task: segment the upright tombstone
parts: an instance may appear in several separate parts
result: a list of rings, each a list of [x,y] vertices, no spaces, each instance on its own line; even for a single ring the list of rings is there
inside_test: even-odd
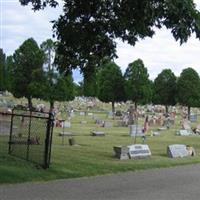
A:
[[[105,121],[103,125],[105,128],[111,128],[113,126],[112,122],[106,121]]]
[[[180,144],[175,144],[167,146],[167,153],[168,157],[172,158],[185,157],[189,155],[186,145]]]
[[[85,112],[80,112],[80,114],[79,112],[80,116],[85,116]]]
[[[129,129],[130,132],[128,133],[132,136],[142,136],[146,135],[144,134],[142,126],[138,125],[129,125],[130,131]]]
[[[136,144],[128,146],[129,150],[129,156],[132,160],[133,157],[133,159],[142,158],[147,158],[151,156],[151,152],[149,146],[145,144]]]
[[[62,128],[70,128],[71,127],[71,123],[69,121],[65,121],[63,122],[62,123]]]
[[[113,149],[115,153],[115,157],[119,158],[121,160],[125,160],[129,159],[129,154],[128,156],[129,151],[128,147],[124,146],[114,146]]]
[[[197,122],[197,115],[195,114],[191,114],[189,118],[190,118],[190,122]]]

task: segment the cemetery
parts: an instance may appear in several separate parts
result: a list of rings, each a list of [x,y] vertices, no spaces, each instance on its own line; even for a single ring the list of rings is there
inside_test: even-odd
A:
[[[121,172],[182,165],[200,162],[200,136],[198,133],[200,121],[200,110],[197,108],[192,108],[196,115],[195,120],[187,121],[182,115],[182,106],[170,107],[169,112],[176,108],[176,115],[170,119],[174,123],[165,123],[164,111],[160,110],[153,110],[149,111],[146,106],[139,106],[138,109],[138,118],[135,124],[125,126],[119,123],[125,118],[129,118],[127,111],[131,104],[125,103],[116,105],[117,109],[121,111],[122,116],[116,116],[114,119],[109,117],[111,106],[109,103],[103,103],[98,100],[93,99],[97,106],[87,109],[87,102],[76,98],[75,100],[68,102],[56,102],[55,107],[54,123],[52,139],[51,155],[49,167],[46,171],[40,166],[41,157],[44,150],[43,133],[39,133],[41,128],[46,135],[42,119],[38,119],[37,122],[40,126],[35,123],[34,132],[28,140],[24,137],[28,127],[28,121],[24,122],[22,131],[19,135],[20,120],[13,125],[13,137],[11,145],[13,150],[11,154],[8,154],[9,145],[10,117],[3,118],[0,114],[0,172],[2,175],[0,182],[6,183],[45,180],[100,175]],[[25,102],[24,99],[17,100],[11,96],[4,97],[4,106],[0,106],[0,113],[11,112],[6,103],[11,100],[17,104]],[[34,100],[34,105],[43,104],[47,107],[48,106],[45,101]],[[28,144],[29,146],[29,162],[26,159],[26,150]],[[73,116],[68,111],[68,107],[73,107]],[[149,119],[148,128],[146,125],[146,118],[147,114]],[[36,152],[37,157],[35,157],[34,152]],[[101,105],[104,109],[100,109]]]

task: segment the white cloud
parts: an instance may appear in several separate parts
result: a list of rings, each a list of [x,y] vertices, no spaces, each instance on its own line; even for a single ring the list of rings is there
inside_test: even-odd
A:
[[[117,52],[119,57],[116,62],[122,69],[124,72],[129,63],[139,58],[143,60],[145,65],[148,69],[151,79],[153,79],[165,68],[170,68],[178,76],[185,67],[192,67],[200,73],[199,55],[200,51],[200,42],[193,36],[189,39],[187,43],[180,46],[179,43],[175,41],[170,32],[164,28],[160,30],[156,30],[156,33],[153,38],[147,38],[138,42],[134,47],[131,46],[118,41]],[[32,11],[30,6],[22,7],[18,0],[0,0],[1,10],[1,22],[0,27],[1,31],[0,40],[1,47],[3,48],[7,55],[12,54],[19,45],[28,38],[33,37],[39,44],[43,41],[52,36],[52,25],[49,21],[57,19],[62,12],[62,1],[59,0],[61,6],[56,8],[47,8],[43,11],[35,12]],[[200,0],[194,0],[199,10],[200,8]],[[78,80],[79,75],[76,72],[75,78]]]

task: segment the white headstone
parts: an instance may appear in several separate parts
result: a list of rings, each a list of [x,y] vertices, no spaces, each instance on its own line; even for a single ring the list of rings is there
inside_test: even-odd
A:
[[[186,145],[180,144],[172,144],[174,145],[169,145],[167,148],[167,153],[168,157],[174,158],[181,157],[181,158],[189,155],[188,151],[187,150]]]
[[[70,128],[71,127],[71,123],[69,121],[65,121],[63,122],[62,123],[62,128]]]
[[[129,126],[130,130],[129,134],[132,136],[144,136],[144,134],[142,126],[138,125],[131,125]]]
[[[128,146],[129,150],[129,154],[130,158],[145,158],[151,156],[151,152],[148,145],[144,144],[136,144]]]
[[[93,116],[93,113],[88,113],[88,116]]]
[[[192,134],[187,130],[182,129],[178,131],[177,130],[177,135],[182,136],[188,136]]]

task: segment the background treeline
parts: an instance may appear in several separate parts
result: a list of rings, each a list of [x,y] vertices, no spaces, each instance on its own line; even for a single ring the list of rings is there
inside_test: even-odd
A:
[[[102,102],[112,102],[112,109],[114,114],[115,108],[114,104],[117,102],[124,102],[128,100],[133,101],[136,110],[138,105],[151,103],[164,105],[166,108],[166,112],[168,112],[168,106],[179,104],[188,107],[188,114],[190,114],[190,107],[200,107],[200,78],[198,73],[192,68],[187,68],[183,70],[179,77],[176,77],[174,73],[169,69],[164,69],[153,81],[149,79],[148,71],[141,59],[136,60],[128,65],[124,74],[122,72],[119,66],[110,59],[105,57],[98,66],[90,62],[83,68],[80,70],[83,75],[83,81],[78,83],[73,83],[72,70],[60,70],[59,65],[59,61],[60,55],[56,52],[57,43],[49,39],[45,41],[39,46],[33,38],[29,38],[10,56],[6,56],[2,49],[0,49],[0,91],[10,91],[16,98],[27,97],[29,107],[32,107],[32,98],[39,98],[48,101],[50,104],[50,109],[52,109],[55,101],[67,101],[71,100],[76,96],[98,97]]]

